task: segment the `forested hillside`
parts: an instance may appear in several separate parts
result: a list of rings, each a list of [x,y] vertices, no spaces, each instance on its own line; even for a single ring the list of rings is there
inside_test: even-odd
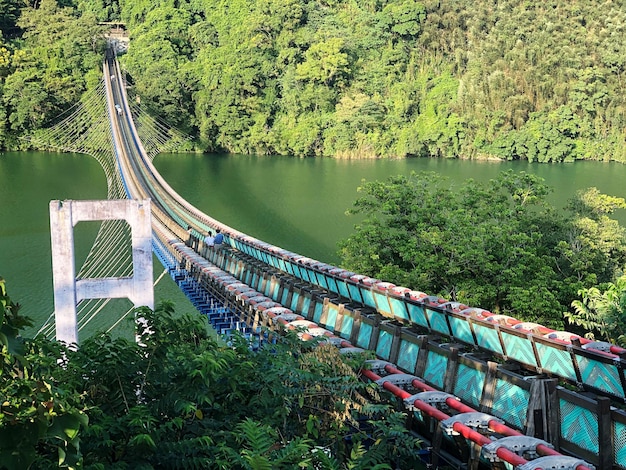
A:
[[[121,59],[140,101],[171,124],[197,137],[200,150],[307,156],[364,157],[438,156],[443,157],[519,159],[548,162],[588,159],[626,161],[625,131],[626,5],[623,1],[578,0],[528,1],[457,0],[453,2],[404,0],[76,0],[0,0],[0,27],[4,46],[0,48],[0,145],[14,145],[16,136],[47,123],[61,110],[67,108],[96,80],[102,48],[95,21],[123,20],[132,38],[129,52]]]

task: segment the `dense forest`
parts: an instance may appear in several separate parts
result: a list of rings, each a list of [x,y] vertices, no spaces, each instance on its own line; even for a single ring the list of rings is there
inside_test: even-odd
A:
[[[124,21],[132,42],[129,50],[121,59],[133,89],[145,106],[167,122],[195,137],[200,151],[346,157],[389,157],[422,156],[509,159],[550,162],[584,159],[626,161],[625,130],[626,7],[623,2],[554,0],[547,2],[472,0],[445,2],[433,0],[0,0],[0,147],[11,148],[27,145],[18,138],[53,121],[55,117],[80,99],[82,92],[98,83],[106,29],[98,22]]]

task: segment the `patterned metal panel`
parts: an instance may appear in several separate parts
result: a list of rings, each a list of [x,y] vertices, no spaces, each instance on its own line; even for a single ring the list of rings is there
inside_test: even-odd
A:
[[[389,315],[391,312],[387,295],[374,291],[372,293],[376,306],[377,310],[382,313]]]
[[[617,421],[613,421],[614,449],[614,462],[619,468],[626,469],[626,425]]]
[[[338,293],[342,296],[347,298],[351,298],[349,293],[347,284],[344,282],[338,281],[337,284],[338,289]]]
[[[315,272],[308,268],[305,268],[309,281],[314,284],[317,285],[317,279],[315,273]]]
[[[369,347],[373,330],[373,326],[367,323],[361,322],[357,338],[356,345],[359,347],[367,349]]]
[[[289,262],[286,262],[285,265],[285,271],[292,275],[294,274],[293,263]]]
[[[512,358],[520,362],[537,367],[537,362],[532,345],[532,341],[526,337],[522,337],[510,334],[503,329],[501,332],[504,344],[505,344],[507,355]]]
[[[301,278],[302,278],[301,270],[300,269],[298,265],[294,264],[292,264],[293,273],[296,277]]]
[[[350,339],[351,333],[354,323],[354,319],[352,316],[344,314],[342,316],[342,320],[341,327],[339,331],[339,336],[345,339]]]
[[[479,407],[483,389],[484,386],[485,374],[480,370],[469,367],[463,364],[459,364],[456,382],[454,388],[454,394],[466,402],[471,404],[477,408]]]
[[[328,288],[325,275],[322,273],[316,272],[315,274],[317,282],[318,285],[325,289],[327,289]]]
[[[386,331],[381,329],[379,332],[378,342],[376,348],[376,355],[388,361],[390,357],[391,348],[393,339],[393,335]]]
[[[363,301],[364,304],[370,307],[375,308],[376,308],[376,303],[374,299],[373,295],[370,289],[365,287],[360,287],[360,290]]]
[[[483,326],[477,323],[474,323],[474,329],[476,336],[478,345],[487,349],[498,353],[503,354],[502,348],[499,339],[497,332],[494,328]]]
[[[323,312],[323,305],[321,301],[317,301],[314,306],[313,322],[318,323],[319,323]]]
[[[356,302],[362,303],[362,301],[360,291],[358,286],[350,284],[348,284],[349,298]]]
[[[450,336],[450,332],[446,320],[446,314],[441,312],[436,311],[425,308],[432,329],[436,331],[445,335]]]
[[[501,379],[496,379],[492,412],[496,416],[504,420],[517,428],[522,429],[525,424],[528,408],[528,404],[530,396],[529,392],[511,383]]]
[[[414,372],[416,366],[417,360],[417,356],[419,352],[419,347],[416,343],[409,341],[405,339],[401,339],[400,344],[399,352],[397,362],[398,367],[406,371]]]
[[[270,289],[272,286],[272,284],[268,278],[265,283],[265,287],[262,292],[264,293],[262,294],[268,297],[274,298],[270,293]],[[261,284],[263,284],[262,282]]]
[[[293,290],[291,301],[289,308],[293,311],[296,312],[297,307],[300,296],[299,292],[298,292],[295,290]]]
[[[570,353],[566,350],[562,350],[539,342],[535,342],[539,359],[541,363],[540,366],[545,370],[570,379],[576,382],[576,374]]]
[[[333,277],[329,276],[325,276],[327,287],[328,285],[328,288],[331,292],[338,293],[338,290],[337,283]]]
[[[624,391],[622,387],[618,369],[615,365],[602,362],[581,355],[577,355],[576,357],[583,382],[591,386],[623,398],[624,396]]]
[[[330,330],[332,332],[336,331],[335,330],[335,325],[337,317],[338,311],[338,307],[334,305],[329,304],[328,307],[327,317],[325,325],[326,329]]]
[[[597,414],[563,399],[559,400],[561,423],[561,438],[598,455],[599,450]]]
[[[448,362],[448,358],[446,356],[430,351],[427,358],[426,367],[423,376],[423,378],[439,388],[443,388],[443,384],[446,372]]]
[[[471,331],[470,325],[466,320],[450,316],[449,321],[450,319],[451,332],[454,337],[466,343],[475,344],[475,341]]]
[[[390,297],[389,296],[388,301],[390,305],[392,315],[398,318],[404,319],[408,319],[408,315],[406,310],[405,303],[401,300]]]
[[[308,313],[311,302],[311,298],[304,295],[302,303],[301,310],[297,312],[294,309],[294,312],[301,314],[306,317],[308,318]]]
[[[283,291],[281,299],[279,303],[283,304],[281,305],[286,305],[289,294],[289,289],[283,289]]]
[[[409,312],[409,317],[411,321],[421,326],[428,327],[428,323],[426,319],[423,307],[408,303],[406,304]]]

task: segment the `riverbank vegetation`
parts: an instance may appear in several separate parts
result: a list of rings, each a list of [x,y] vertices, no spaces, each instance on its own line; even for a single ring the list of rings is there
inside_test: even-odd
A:
[[[78,350],[70,350],[55,341],[22,338],[19,331],[29,322],[19,314],[19,306],[6,295],[4,282],[0,277],[0,397],[0,469],[113,469],[132,468],[245,470],[250,469],[370,469],[415,468],[419,442],[404,428],[406,417],[378,396],[376,387],[360,381],[355,372],[363,359],[342,357],[334,346],[317,346],[299,340],[295,334],[253,353],[245,340],[226,346],[208,335],[206,317],[176,314],[170,304],[162,304],[155,312],[145,309],[140,313],[148,322],[141,334],[142,345],[98,334],[83,342]]]
[[[417,286],[424,292],[527,321],[533,321],[558,330],[564,329],[564,311],[569,322],[584,327],[580,334],[595,333],[598,339],[615,341],[624,339],[626,321],[623,308],[626,304],[624,269],[626,262],[626,232],[612,216],[615,210],[626,208],[625,199],[601,194],[595,187],[579,192],[565,210],[558,210],[545,201],[550,190],[540,178],[526,173],[505,172],[485,185],[471,180],[453,188],[440,174],[424,173],[393,177],[385,182],[365,182],[360,189],[362,194],[351,211],[364,217],[353,235],[342,243],[342,264],[349,269],[404,286]]]
[[[99,80],[103,43],[98,21],[123,20],[131,36],[131,47],[121,60],[142,105],[195,138],[201,151],[346,157],[394,157],[417,156],[512,159],[546,162],[572,161],[580,159],[625,161],[626,95],[626,12],[613,2],[557,0],[550,2],[467,0],[444,2],[429,0],[214,0],[170,2],[157,0],[44,0],[32,3],[21,0],[3,0],[0,15],[0,146],[15,146],[17,137],[46,124],[78,100],[82,92]]]

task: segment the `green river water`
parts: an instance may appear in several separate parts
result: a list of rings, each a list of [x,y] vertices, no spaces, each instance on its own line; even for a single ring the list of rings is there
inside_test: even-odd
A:
[[[155,160],[155,166],[178,193],[204,212],[240,231],[295,252],[332,264],[338,263],[336,243],[350,235],[356,220],[344,214],[357,196],[357,188],[363,180],[385,179],[389,176],[425,170],[447,176],[452,185],[468,178],[486,182],[507,169],[537,173],[553,188],[552,202],[560,206],[579,189],[594,186],[607,194],[626,197],[623,182],[626,176],[626,166],[612,163],[581,162],[555,165],[508,162],[504,163],[425,159],[348,161],[344,160],[272,157],[198,155],[160,155]],[[98,163],[86,155],[30,152],[0,154],[0,275],[6,279],[10,295],[24,306],[22,312],[34,319],[36,331],[53,310],[48,203],[54,199],[101,199],[106,197],[105,176]],[[75,228],[77,260],[84,259],[95,236],[97,224],[81,223]],[[171,299],[183,310],[193,310],[167,275],[156,287],[155,300]],[[109,319],[95,319],[89,327],[95,331],[111,323]],[[156,278],[163,270],[157,262],[154,269]],[[618,217],[626,225],[626,214],[620,213]]]

